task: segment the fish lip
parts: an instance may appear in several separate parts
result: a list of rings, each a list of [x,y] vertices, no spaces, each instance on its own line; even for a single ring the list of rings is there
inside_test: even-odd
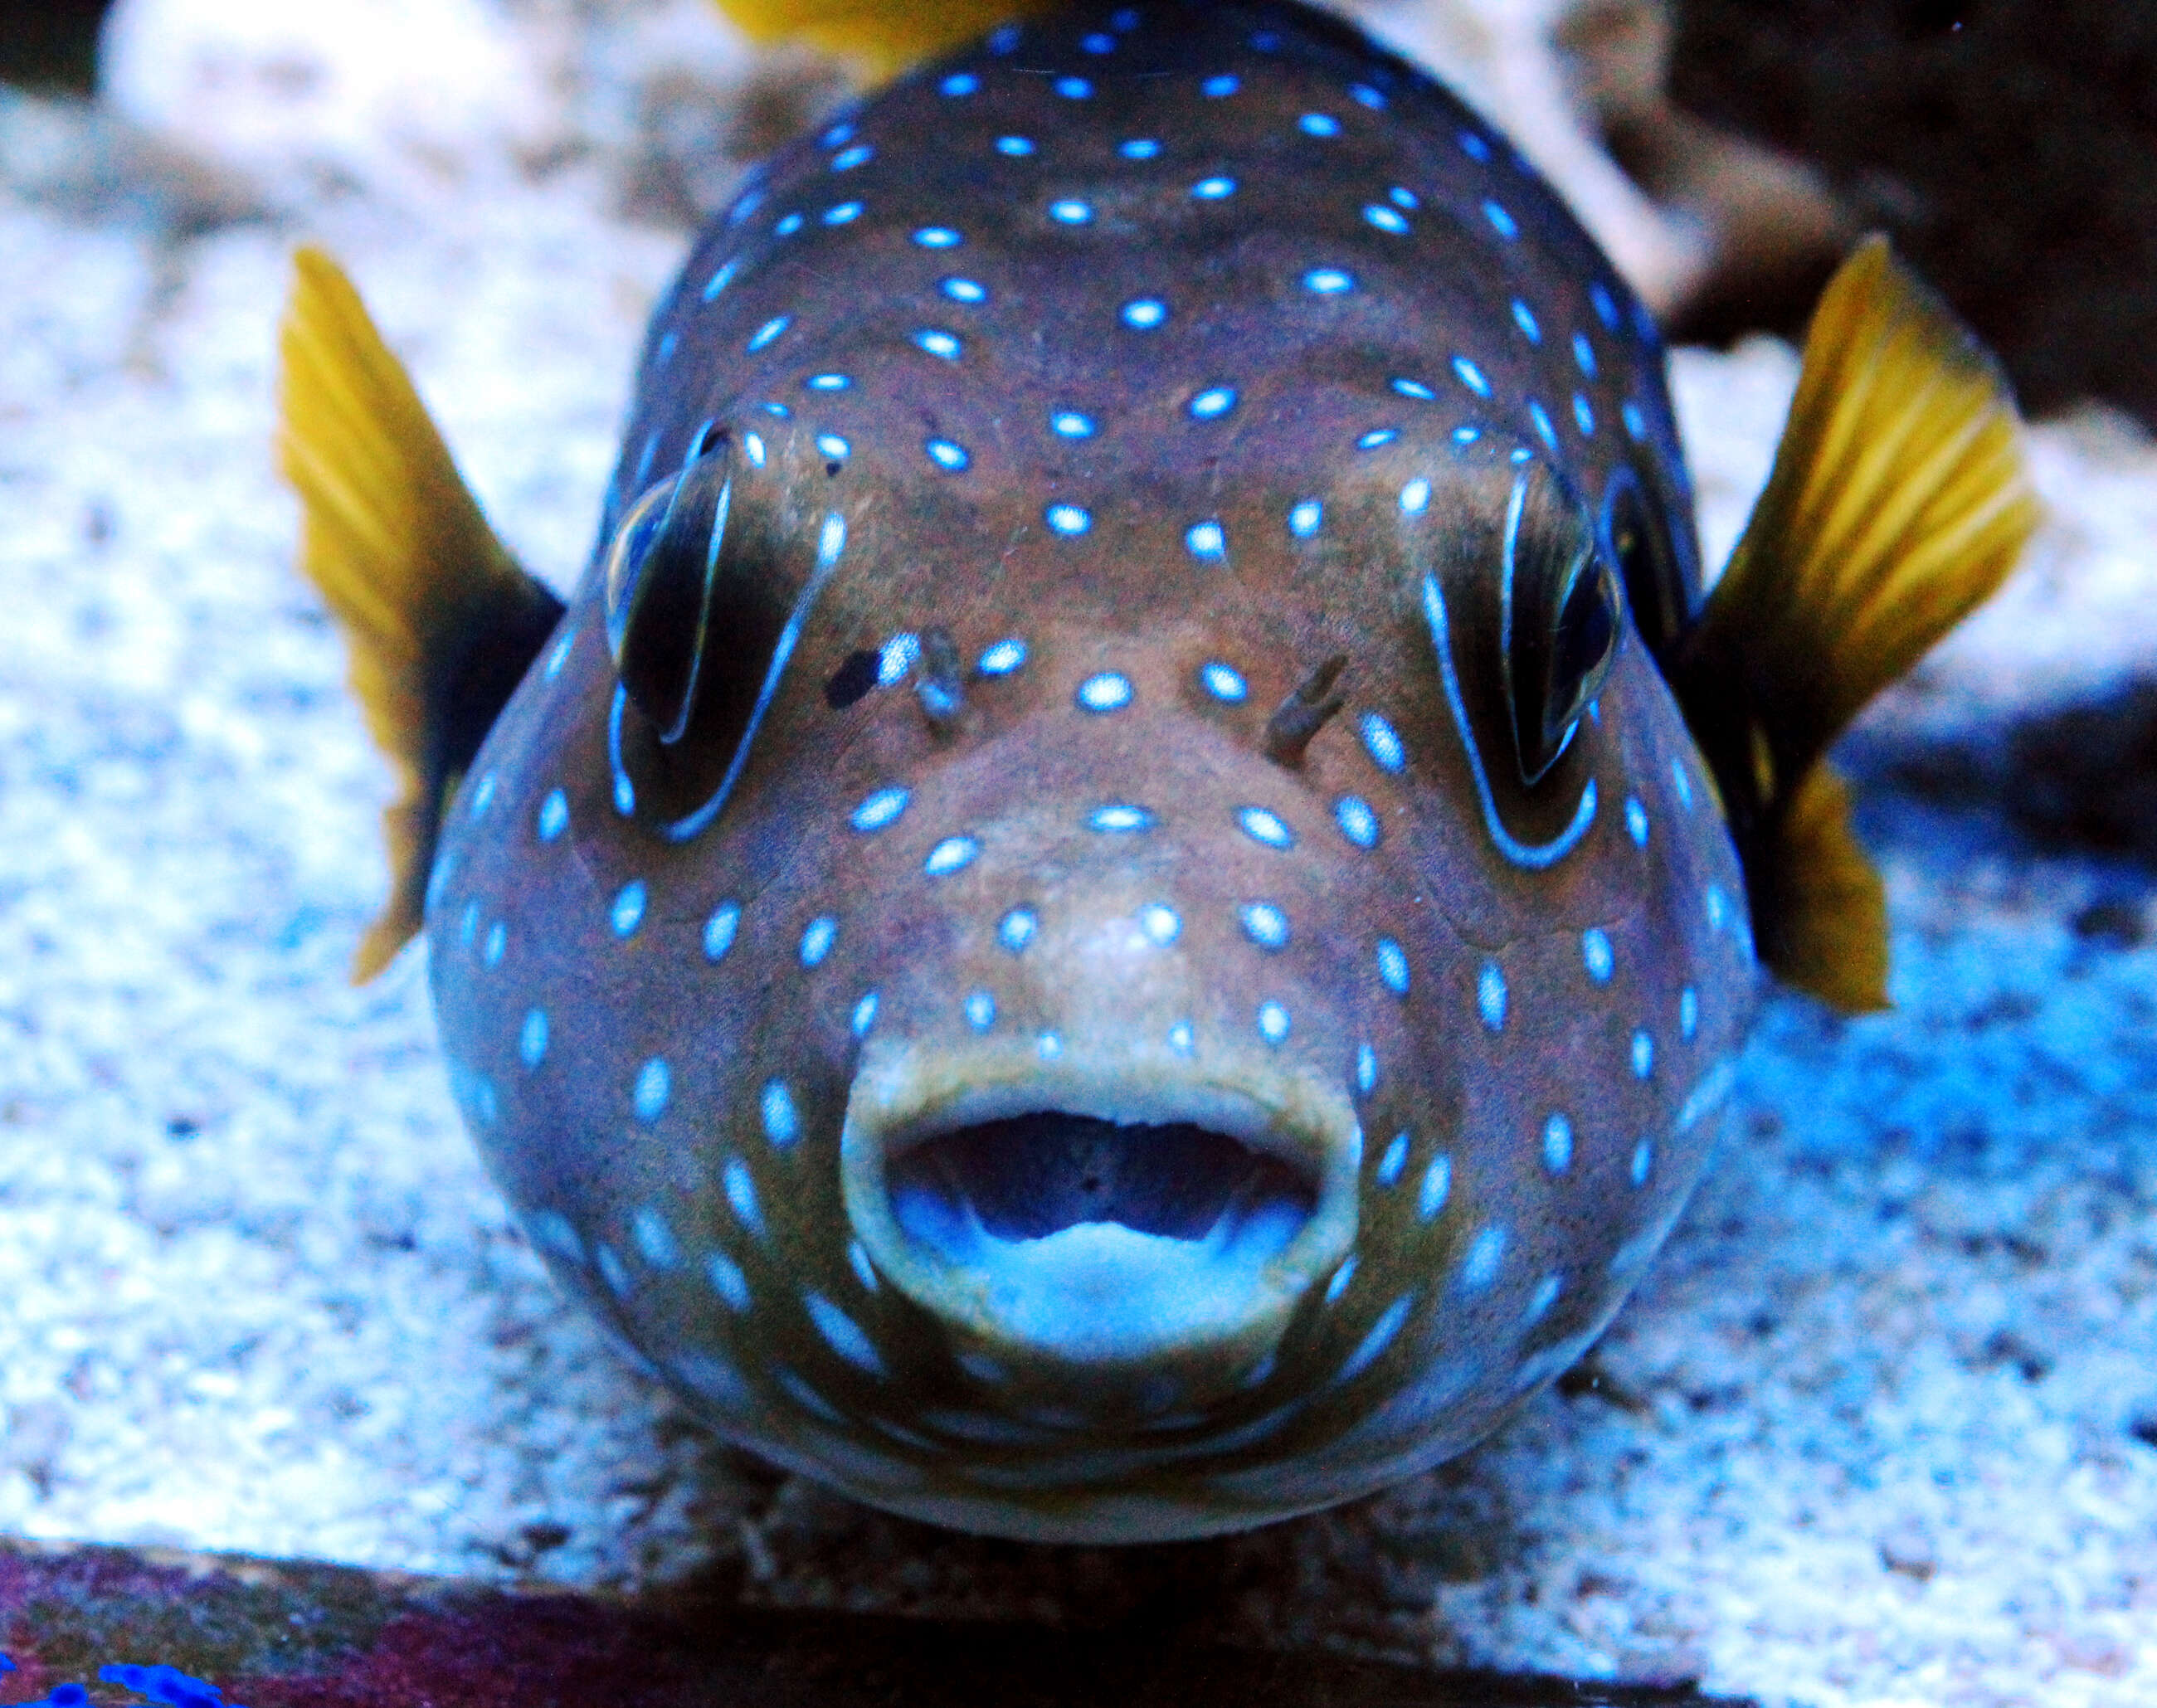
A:
[[[841,1145],[841,1182],[848,1217],[870,1260],[909,1297],[942,1322],[955,1352],[1033,1377],[1032,1386],[1110,1405],[1123,1378],[1137,1386],[1171,1376],[1185,1406],[1228,1392],[1274,1350],[1304,1295],[1331,1274],[1356,1244],[1362,1137],[1349,1091],[1308,1065],[1254,1055],[1182,1056],[1164,1046],[1126,1045],[1085,1054],[1071,1045],[1053,1062],[1020,1040],[956,1044],[882,1038],[864,1048],[849,1095]],[[1315,1206],[1286,1246],[1255,1271],[1238,1311],[1179,1330],[1170,1323],[1147,1345],[1087,1354],[1064,1345],[1048,1348],[1013,1329],[973,1273],[919,1244],[900,1227],[888,1194],[889,1163],[928,1140],[975,1124],[1047,1110],[1126,1124],[1192,1124],[1226,1135],[1295,1170],[1315,1188]]]

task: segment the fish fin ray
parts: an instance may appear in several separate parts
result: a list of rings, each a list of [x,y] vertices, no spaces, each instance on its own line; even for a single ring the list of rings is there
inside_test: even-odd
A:
[[[1770,934],[1756,939],[1761,957],[1783,981],[1846,1013],[1876,1012],[1892,1006],[1886,991],[1888,948],[1884,888],[1881,877],[1852,831],[1848,785],[1828,761],[1815,762],[1791,792],[1762,871],[1748,873],[1753,889],[1772,904],[1757,911]]]
[[[754,44],[767,45],[796,40],[863,64],[876,81],[895,76],[913,65],[960,45],[1001,23],[1052,9],[1060,0],[919,0],[907,5],[893,0],[718,0],[718,8]]]
[[[295,254],[293,286],[281,334],[279,465],[302,504],[300,566],[333,615],[349,646],[349,678],[371,734],[398,771],[399,796],[384,815],[392,875],[391,896],[359,945],[354,980],[370,980],[423,925],[427,883],[447,795],[564,608],[552,593],[519,567],[485,520],[400,363],[385,346],[350,281],[325,251],[305,246]]]
[[[1722,575],[1673,659],[1671,685],[1722,792],[1754,899],[1755,934],[1771,970],[1815,992],[1876,993],[1857,1007],[1877,1006],[1885,943],[1859,951],[1861,930],[1885,930],[1879,907],[1856,905],[1860,869],[1876,894],[1877,883],[1847,826],[1846,790],[1819,765],[1827,746],[1875,694],[1899,677],[2005,579],[2039,520],[2013,399],[1995,363],[1940,301],[1874,236],[1858,246],[1825,289],[1807,337],[1800,377],[1770,477]],[[1846,980],[1825,971],[1814,951],[1831,944],[1859,958]],[[1774,918],[1779,907],[1827,908],[1820,920]],[[1828,862],[1819,876],[1794,871],[1800,855]]]

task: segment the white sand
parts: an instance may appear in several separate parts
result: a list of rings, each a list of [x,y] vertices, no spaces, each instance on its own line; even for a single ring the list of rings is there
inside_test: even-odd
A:
[[[445,1092],[416,952],[359,992],[342,969],[384,884],[374,822],[388,781],[342,690],[340,647],[290,568],[294,510],[270,466],[271,342],[290,244],[317,231],[347,257],[507,537],[559,586],[584,553],[643,313],[686,239],[619,219],[624,160],[604,147],[548,174],[399,202],[348,193],[297,217],[178,239],[155,215],[174,198],[74,198],[18,165],[0,193],[0,1532],[307,1555],[379,1566],[623,1587],[740,1559],[770,1600],[1084,1618],[1165,1567],[937,1536],[750,1467],[694,1431],[556,1298],[471,1156]],[[1987,822],[1876,797],[1865,820],[1892,880],[1898,1011],[1844,1025],[1793,999],[1771,1005],[1746,1067],[1732,1140],[1659,1268],[1598,1352],[1602,1396],[1545,1397],[1477,1454],[1351,1510],[1193,1552],[1171,1576],[1226,1584],[1225,1634],[1632,1678],[1688,1675],[1782,1703],[2098,1705],[2157,1700],[2157,1450],[2129,1431],[2157,1414],[2157,949],[2077,938],[2069,921],[2091,899],[2144,897],[2146,873],[2024,854]],[[1935,702],[1997,709],[2149,645],[2157,453],[2124,430],[2090,420],[2040,430],[2038,466],[2057,516],[2023,599],[1933,671]],[[1712,539],[1727,540],[1764,468],[1789,381],[1789,352],[1757,345],[1731,358],[1682,352],[1678,377]],[[14,107],[0,138],[59,125]]]

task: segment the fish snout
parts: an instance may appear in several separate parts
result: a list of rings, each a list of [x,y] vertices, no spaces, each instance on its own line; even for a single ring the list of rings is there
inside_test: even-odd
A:
[[[1302,1299],[1337,1268],[1355,1244],[1362,1137],[1347,1092],[1295,1062],[1222,1056],[1201,1062],[1166,1041],[1129,1042],[1045,1060],[1030,1041],[986,1040],[953,1048],[921,1042],[878,1042],[866,1050],[851,1089],[842,1140],[842,1186],[849,1222],[873,1263],[939,1324],[958,1363],[1027,1406],[1096,1424],[1136,1426],[1162,1412],[1200,1411],[1233,1392],[1267,1366]]]

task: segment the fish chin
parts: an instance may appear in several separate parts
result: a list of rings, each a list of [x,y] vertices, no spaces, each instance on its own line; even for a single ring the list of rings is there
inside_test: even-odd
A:
[[[1171,1407],[1184,1419],[1235,1392],[1274,1351],[1304,1296],[1336,1268],[1355,1244],[1362,1137],[1347,1093],[1309,1074],[1266,1062],[1199,1063],[1138,1048],[1098,1061],[1042,1062],[1036,1052],[886,1042],[867,1052],[852,1088],[842,1143],[842,1183],[852,1227],[874,1264],[940,1324],[962,1362],[991,1361],[1014,1398],[1104,1428],[1138,1428]]]

